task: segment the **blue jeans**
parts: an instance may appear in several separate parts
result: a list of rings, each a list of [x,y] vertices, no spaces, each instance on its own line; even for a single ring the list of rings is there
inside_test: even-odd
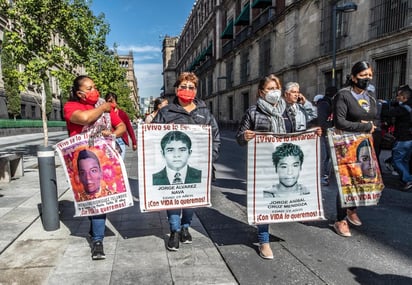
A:
[[[116,141],[119,147],[120,147],[122,160],[124,160],[125,157],[126,145],[124,141],[121,137],[117,138],[116,137]]]
[[[93,242],[98,241],[103,241],[105,231],[105,227],[106,215],[104,214],[105,215],[91,216],[90,215],[89,219],[91,223],[90,229],[90,233],[92,237],[92,240]]]
[[[181,209],[167,210],[167,214],[169,222],[171,232],[180,232],[182,226],[186,228],[190,226],[192,219],[194,211],[194,209],[190,208],[183,208],[185,209]]]
[[[267,224],[257,225],[258,235],[258,240],[259,244],[268,243],[269,243],[269,225]]]
[[[392,153],[393,163],[395,168],[401,176],[401,180],[405,183],[410,182],[412,182],[412,177],[410,173],[409,164],[410,158],[411,160],[412,150],[412,140],[408,141],[396,141],[394,145]]]
[[[328,142],[328,138],[324,136],[321,136],[320,139],[320,143],[321,143],[320,147],[321,155],[321,174],[322,176],[326,175],[329,176],[330,174],[330,151]]]

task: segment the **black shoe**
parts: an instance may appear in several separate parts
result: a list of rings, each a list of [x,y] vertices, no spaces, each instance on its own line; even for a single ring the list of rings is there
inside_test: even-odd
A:
[[[92,254],[92,259],[95,260],[101,260],[106,258],[103,247],[103,245],[102,241],[97,241],[93,243]]]
[[[183,243],[187,244],[191,244],[192,242],[192,237],[190,233],[189,232],[188,228],[186,228],[182,227],[181,231],[180,240]]]
[[[179,247],[179,232],[171,232],[167,246],[168,250],[173,251],[178,251]]]

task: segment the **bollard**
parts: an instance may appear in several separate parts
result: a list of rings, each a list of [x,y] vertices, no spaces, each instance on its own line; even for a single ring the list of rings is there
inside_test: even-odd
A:
[[[44,230],[49,231],[53,231],[59,229],[60,226],[58,210],[57,183],[56,177],[55,160],[55,156],[54,149],[50,146],[47,147],[43,146],[39,146],[37,152],[40,183],[41,201],[41,214],[42,222]]]

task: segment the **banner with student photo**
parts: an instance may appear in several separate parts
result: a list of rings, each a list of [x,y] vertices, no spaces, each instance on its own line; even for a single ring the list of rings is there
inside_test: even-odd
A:
[[[211,127],[206,125],[178,124],[140,124],[138,128],[138,155],[140,208],[142,212],[149,211],[159,211],[180,208],[211,206],[210,192],[211,188],[212,162],[212,136]]]
[[[133,198],[130,188],[126,170],[122,158],[114,148],[114,143],[115,139],[111,137],[106,138],[100,137],[91,137],[89,133],[83,133],[68,138],[56,144],[56,149],[61,160],[74,197],[75,216],[90,216],[103,214],[133,206]]]
[[[305,221],[325,219],[322,202],[320,179],[320,140],[313,129],[303,132],[282,135],[265,133],[257,133],[254,139],[248,142],[247,191],[248,224],[262,224],[288,222]]]
[[[328,138],[333,165],[337,181],[342,207],[367,206],[378,204],[384,186],[378,162],[373,145],[373,139],[371,134],[361,133],[353,133],[343,132],[332,128],[328,130]]]

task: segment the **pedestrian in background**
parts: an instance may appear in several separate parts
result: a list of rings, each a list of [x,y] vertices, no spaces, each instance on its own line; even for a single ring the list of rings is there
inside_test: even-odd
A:
[[[145,119],[145,123],[151,123],[154,118],[157,114],[160,109],[169,104],[167,99],[162,97],[159,97],[154,100],[154,111],[148,115],[147,116]]]
[[[354,64],[351,70],[351,74],[347,77],[347,81],[344,88],[340,89],[333,99],[333,111],[334,125],[337,130],[352,132],[368,133],[372,134],[375,130],[377,126],[375,122],[378,110],[375,94],[367,90],[368,86],[372,80],[373,72],[372,68],[369,62],[361,61]],[[357,207],[342,208],[340,197],[338,192],[336,203],[337,211],[336,221],[334,224],[334,228],[337,234],[346,237],[352,236],[347,221],[356,226],[363,225],[357,214]]]
[[[382,115],[395,118],[395,122],[394,135],[396,139],[392,151],[392,159],[394,167],[400,175],[400,179],[405,186],[401,189],[405,191],[412,189],[412,178],[410,166],[411,163],[412,149],[412,89],[407,85],[400,87],[397,92],[396,101],[390,108],[389,110],[384,109]]]
[[[220,146],[220,132],[216,121],[214,117],[207,108],[205,102],[196,98],[198,82],[198,78],[193,72],[182,72],[179,76],[175,85],[175,89],[176,97],[172,103],[160,109],[151,123],[176,124],[193,124],[210,125],[212,129],[212,152],[213,150],[212,159],[214,163],[217,160]],[[193,207],[180,209],[167,210],[167,214],[171,233],[166,247],[171,251],[177,251],[179,248],[179,242],[188,244],[192,243],[192,237],[189,231],[194,211]]]
[[[69,100],[64,106],[64,116],[70,137],[86,132],[97,132],[92,135],[110,136],[114,134],[117,138],[121,137],[126,130],[126,126],[114,110],[115,106],[114,103],[105,102],[103,99],[100,99],[100,95],[92,79],[84,74],[75,78]],[[103,243],[105,228],[106,215],[97,215],[88,217],[91,222],[89,234],[91,235],[92,245],[92,260],[105,259]]]
[[[316,110],[310,101],[306,99],[300,91],[300,85],[296,82],[288,82],[285,86],[284,99],[286,102],[286,108],[283,114],[286,130],[289,133],[297,132],[305,130],[308,128],[310,122],[314,121],[317,118],[317,114]]]
[[[116,139],[116,143],[119,145],[121,152],[122,159],[124,160],[126,151],[126,145],[129,146],[129,135],[132,141],[132,147],[133,151],[137,151],[137,142],[134,130],[131,124],[130,118],[129,117],[126,112],[125,112],[118,107],[117,102],[117,95],[114,93],[110,92],[106,94],[105,98],[106,102],[114,103],[117,106],[113,109],[125,124],[127,131],[120,137]]]
[[[332,108],[333,98],[337,91],[336,87],[331,86],[326,88],[325,94],[317,103],[317,113],[319,126],[322,128],[322,135],[320,139],[321,145],[321,183],[325,186],[329,185],[329,178],[331,167],[331,161],[330,150],[329,145],[327,139],[327,129],[333,127],[333,115]]]

